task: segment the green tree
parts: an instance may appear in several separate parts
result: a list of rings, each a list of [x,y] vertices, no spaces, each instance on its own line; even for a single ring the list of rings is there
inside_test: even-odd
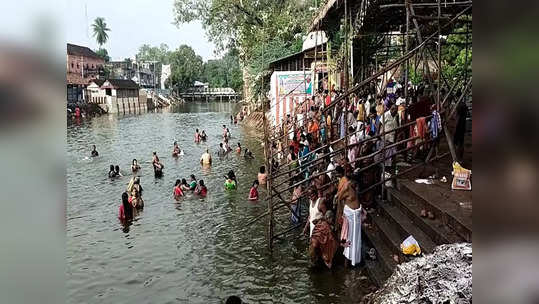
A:
[[[181,92],[182,91],[192,86],[195,80],[199,80],[202,75],[203,65],[202,57],[196,54],[194,50],[189,46],[185,45],[181,45],[169,54],[168,58],[171,65],[171,75],[167,81],[169,86]]]
[[[250,82],[260,78],[268,64],[271,60],[291,54],[301,49],[302,35],[306,30],[312,17],[309,5],[310,1],[284,0],[209,0],[174,0],[174,10],[175,22],[176,26],[196,20],[200,20],[210,40],[215,43],[217,50],[221,52],[234,47],[238,49],[242,68],[247,68],[251,77]]]
[[[143,44],[139,49],[137,55],[136,55],[139,60],[146,61],[158,61],[164,64],[168,64],[168,57],[170,53],[168,45],[164,43],[161,43],[160,46],[151,46],[147,44]]]
[[[107,50],[103,48],[101,48],[95,51],[97,55],[105,60],[105,62],[109,62],[110,60],[110,56],[108,54]]]
[[[104,18],[102,17],[97,17],[92,25],[93,29],[93,36],[95,37],[98,44],[101,49],[102,45],[106,43],[108,39],[108,34],[106,33],[110,31],[110,30],[107,26],[107,25]]]
[[[446,42],[442,49],[442,60],[444,61],[442,72],[451,84],[457,79],[466,74],[468,76],[472,75],[472,34],[470,32],[469,26],[466,24],[454,30],[455,33],[461,33],[459,34],[451,34],[447,36]],[[467,17],[460,18],[471,22],[471,18]],[[469,47],[465,47],[467,43]]]
[[[233,89],[238,93],[241,93],[243,86],[243,82],[242,73],[239,60],[239,53],[236,48],[231,48],[222,58],[214,60],[209,60],[204,64],[203,71],[201,78],[202,81],[208,82],[210,87],[229,87]]]

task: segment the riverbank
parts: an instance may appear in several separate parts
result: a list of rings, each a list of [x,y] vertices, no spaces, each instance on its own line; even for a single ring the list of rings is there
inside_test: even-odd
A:
[[[244,123],[245,126],[256,129],[258,131],[263,131],[263,119],[264,115],[262,111],[258,111],[254,112],[250,112],[252,113],[246,117]]]

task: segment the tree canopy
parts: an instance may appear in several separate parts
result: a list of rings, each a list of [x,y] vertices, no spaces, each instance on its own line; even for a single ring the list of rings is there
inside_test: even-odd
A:
[[[209,60],[204,64],[203,73],[201,79],[203,81],[208,82],[210,87],[229,87],[233,89],[237,92],[242,92],[243,82],[242,73],[239,61],[239,54],[237,50],[233,48],[226,53],[221,59]]]
[[[102,17],[97,17],[92,25],[93,31],[93,35],[96,39],[96,41],[99,45],[100,49],[102,47],[101,46],[107,42],[108,38],[108,34],[106,33],[110,31],[110,30],[107,26],[107,25],[104,18]]]
[[[136,56],[138,60],[147,61],[158,61],[164,64],[168,64],[168,59],[170,52],[169,47],[166,43],[162,43],[158,46],[151,46],[147,44],[144,44],[140,47]]]
[[[203,68],[203,61],[201,56],[197,55],[191,47],[186,45],[181,45],[175,50],[169,53],[168,57],[168,61],[171,65],[171,75],[167,82],[169,86],[176,90],[182,91],[192,86],[195,80],[199,80],[202,74]]]
[[[200,20],[210,40],[215,43],[218,51],[222,51],[233,47],[238,49],[242,66],[246,68],[251,81],[258,78],[267,67],[267,63],[274,59],[288,55],[301,50],[302,35],[306,30],[312,17],[311,11],[317,10],[309,7],[310,1],[282,0],[175,0],[174,5],[175,24],[179,27],[183,24],[196,20]],[[260,89],[252,86],[256,93],[261,93]]]

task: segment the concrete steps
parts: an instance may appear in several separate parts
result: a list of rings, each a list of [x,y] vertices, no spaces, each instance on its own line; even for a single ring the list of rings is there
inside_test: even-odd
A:
[[[391,274],[398,263],[393,259],[394,255],[398,256],[399,263],[411,260],[416,257],[403,255],[399,246],[405,238],[411,235],[418,241],[423,254],[431,253],[437,245],[441,244],[471,241],[471,211],[464,208],[455,208],[457,201],[469,199],[471,205],[471,193],[452,192],[448,190],[449,184],[431,185],[418,184],[413,181],[402,179],[397,181],[397,188],[387,188],[388,200],[383,202],[379,202],[375,211],[369,215],[371,226],[363,228],[366,244],[369,248],[374,247],[376,251],[376,260],[365,259],[366,268],[372,280],[380,286]],[[435,219],[424,218],[419,215],[423,208],[435,212]]]
[[[399,185],[400,191],[407,194],[426,209],[433,211],[437,219],[457,233],[461,237],[468,242],[472,242],[472,214],[471,207],[466,209],[466,204],[471,204],[471,192],[454,191],[448,190],[449,184],[439,185],[429,185],[430,187],[407,180],[400,180]]]
[[[413,199],[404,192],[393,189],[388,189],[390,200],[398,208],[409,218],[411,222],[426,234],[434,241],[436,245],[460,242],[465,241],[452,230],[437,219],[430,219],[421,217],[422,204],[419,203],[417,199]]]

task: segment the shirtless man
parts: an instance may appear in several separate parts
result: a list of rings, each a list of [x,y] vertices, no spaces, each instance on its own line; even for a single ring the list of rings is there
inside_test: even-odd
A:
[[[212,163],[212,159],[210,153],[209,154],[209,149],[206,149],[205,153],[203,153],[200,159],[201,166],[202,165],[211,165]]]
[[[174,157],[175,157],[179,156],[181,151],[177,142],[176,140],[174,143],[174,145],[172,155]]]
[[[341,231],[341,228],[344,229],[343,225],[347,225],[346,229],[347,233],[345,236],[341,235],[341,243],[346,245],[343,253],[347,260],[345,266],[347,266],[349,261],[353,266],[360,263],[361,259],[361,232],[362,216],[363,210],[359,201],[356,191],[352,185],[352,181],[348,179],[348,177],[344,176],[344,169],[340,166],[336,167],[337,176],[340,178],[337,190],[336,198],[338,202],[337,213],[337,223],[341,223],[337,228],[337,232]]]

